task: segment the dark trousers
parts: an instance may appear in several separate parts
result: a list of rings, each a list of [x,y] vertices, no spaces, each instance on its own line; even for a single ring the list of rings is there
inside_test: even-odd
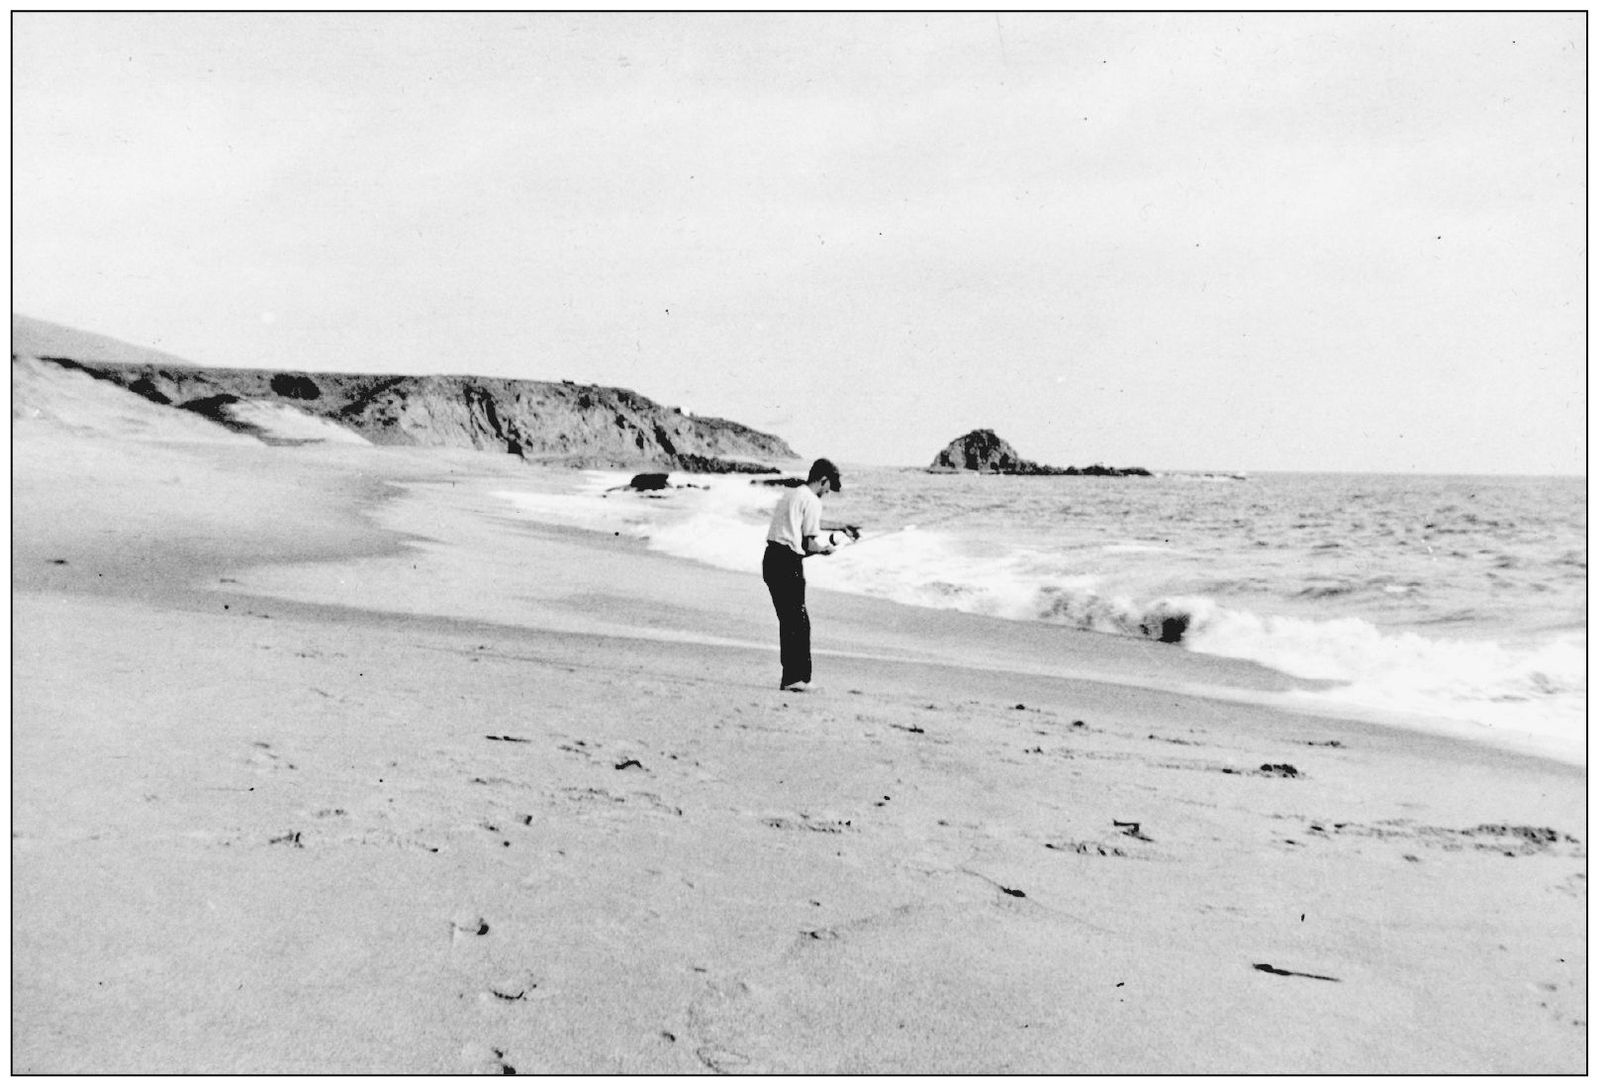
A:
[[[782,670],[781,686],[811,681],[810,621],[806,605],[806,584],[802,567],[803,557],[784,546],[772,543],[767,546],[763,562],[763,576],[771,595],[779,623],[780,659]]]

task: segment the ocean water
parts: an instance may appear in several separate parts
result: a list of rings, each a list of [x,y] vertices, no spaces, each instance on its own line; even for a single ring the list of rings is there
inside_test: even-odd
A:
[[[920,470],[878,467],[849,470],[844,492],[826,498],[826,520],[861,525],[863,540],[809,566],[811,585],[904,603],[1178,643],[1185,651],[1246,659],[1332,686],[1288,696],[1302,708],[1348,712],[1584,760],[1586,716],[1586,485],[1578,478],[1270,474],[1239,478],[1199,473],[1137,478],[934,476]],[[507,495],[527,516],[638,536],[655,550],[734,570],[757,570],[767,519],[779,492],[741,477],[672,475],[683,486],[656,498],[604,489],[625,482],[630,473],[588,473],[572,495]]]

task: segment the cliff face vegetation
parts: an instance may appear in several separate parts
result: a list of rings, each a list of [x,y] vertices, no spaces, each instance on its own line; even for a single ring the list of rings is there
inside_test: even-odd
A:
[[[577,467],[655,466],[690,471],[776,472],[766,461],[797,458],[783,440],[731,421],[684,414],[626,389],[555,382],[461,376],[415,376],[208,368],[133,348],[118,353],[116,342],[82,334],[13,316],[13,358],[31,357],[113,383],[154,403],[198,414],[226,427],[274,442],[274,430],[264,420],[294,414],[333,424],[374,444],[471,448],[516,454],[527,459]]]
[[[1145,468],[1125,468],[1117,469],[1096,465],[1084,468],[1047,466],[1021,457],[1010,444],[989,429],[977,429],[955,439],[937,453],[927,469],[931,472],[949,472],[966,470],[1005,475],[1050,475],[1151,476]]]

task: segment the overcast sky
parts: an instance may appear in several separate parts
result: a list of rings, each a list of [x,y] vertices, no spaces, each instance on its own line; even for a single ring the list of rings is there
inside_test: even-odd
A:
[[[856,463],[925,464],[950,438],[990,426],[1025,456],[1050,463],[1185,469],[1579,473],[1585,471],[1586,43],[1584,14],[421,15],[13,13],[13,303],[16,311],[217,365],[414,373],[463,373],[609,384],[780,434],[802,454]]]

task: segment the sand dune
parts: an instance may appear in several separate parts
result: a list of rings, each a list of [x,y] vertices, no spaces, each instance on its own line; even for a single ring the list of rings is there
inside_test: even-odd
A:
[[[318,445],[270,448],[226,434],[207,443],[53,388],[59,409],[13,419],[13,1072],[355,1073],[1582,1072],[1585,1068],[1585,782],[1579,768],[1350,722],[1311,718],[1179,690],[1179,658],[1148,645],[817,594],[819,695],[776,692],[772,619],[760,579],[702,569],[607,538],[513,523],[492,496],[500,488],[570,486],[570,476],[497,456]],[[1251,691],[1281,683],[1271,672],[1194,656],[1191,687]]]

